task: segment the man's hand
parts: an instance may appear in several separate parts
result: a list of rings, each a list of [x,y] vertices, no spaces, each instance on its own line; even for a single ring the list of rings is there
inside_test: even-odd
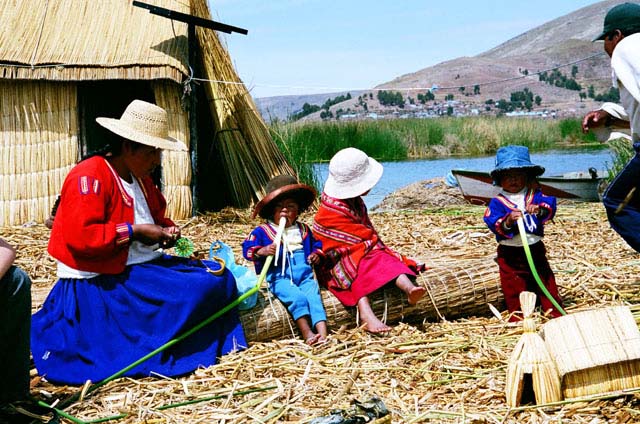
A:
[[[582,124],[582,130],[584,133],[588,133],[589,129],[597,127],[604,126],[607,120],[610,116],[610,114],[604,110],[596,110],[587,113],[583,119]]]

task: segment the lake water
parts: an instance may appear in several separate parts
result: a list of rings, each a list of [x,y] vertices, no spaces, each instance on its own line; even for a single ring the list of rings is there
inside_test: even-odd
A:
[[[389,194],[398,189],[419,181],[440,177],[445,178],[451,169],[462,169],[484,171],[491,171],[495,165],[495,155],[483,157],[464,158],[429,159],[397,162],[382,162],[384,169],[384,174],[378,183],[364,199],[367,207],[371,208],[379,203]],[[545,167],[545,176],[554,175],[577,171],[585,171],[592,166],[599,171],[606,171],[613,161],[612,154],[608,149],[588,150],[556,150],[531,154],[531,161],[535,164]],[[322,186],[328,174],[328,163],[314,165],[314,172]]]

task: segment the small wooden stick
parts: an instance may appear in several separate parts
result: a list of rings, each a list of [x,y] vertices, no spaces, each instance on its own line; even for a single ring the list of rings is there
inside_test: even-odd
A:
[[[624,199],[616,209],[613,214],[616,215],[620,213],[624,208],[631,200],[636,189],[636,187],[633,187],[625,197]]]

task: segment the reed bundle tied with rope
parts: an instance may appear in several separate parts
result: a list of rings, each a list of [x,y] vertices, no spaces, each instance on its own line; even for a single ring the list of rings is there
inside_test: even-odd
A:
[[[192,215],[193,200],[191,187],[192,167],[189,151],[171,151],[165,150],[162,155],[162,183],[163,193],[167,201],[167,215],[174,219],[186,219]],[[188,123],[188,114],[182,107],[180,101],[180,86],[169,82],[154,82],[153,86],[156,103],[167,111],[169,135],[185,143],[186,147],[190,147],[190,135]]]
[[[487,303],[501,304],[503,299],[495,262],[487,258],[471,260],[428,262],[429,269],[418,276],[417,283],[427,288],[427,294],[415,305],[408,305],[405,294],[391,284],[369,296],[372,308],[376,314],[389,324],[395,324],[401,321],[411,322],[434,321],[441,319],[452,319],[464,316],[481,316],[490,314]],[[247,340],[252,342],[278,340],[286,338],[297,338],[297,329],[286,308],[264,289],[259,292],[257,305],[249,310],[239,312]],[[338,299],[326,290],[320,290],[327,315],[327,326],[332,329],[343,327],[351,328],[358,324],[354,309],[343,306]]]
[[[555,364],[548,351],[544,341],[536,331],[536,324],[532,317],[536,302],[536,297],[534,293],[525,291],[520,294],[520,303],[524,318],[522,323],[523,333],[516,345],[509,359],[505,388],[507,405],[514,407],[519,406],[532,389],[536,404],[544,404],[562,400],[561,383],[559,374]],[[532,386],[525,384],[530,381]]]
[[[579,312],[554,319],[544,324],[542,328],[542,335],[549,351],[555,361],[562,380],[562,388],[565,399],[606,393],[640,387],[640,331],[628,306],[614,306]]]
[[[295,173],[273,141],[266,125],[262,119],[248,91],[235,71],[229,55],[214,31],[198,28],[196,32],[199,44],[202,48],[203,71],[207,80],[203,82],[210,108],[216,132],[206,141],[216,145],[224,166],[233,200],[236,206],[245,207],[264,195],[263,189],[271,177],[281,174],[295,175]],[[194,15],[210,19],[210,13],[205,0],[193,0]],[[234,81],[238,84],[221,83],[216,81]]]

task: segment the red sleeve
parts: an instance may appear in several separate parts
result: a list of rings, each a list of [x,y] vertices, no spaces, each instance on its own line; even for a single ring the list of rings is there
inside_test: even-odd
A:
[[[128,232],[125,212],[121,207],[120,213],[108,213],[113,201],[114,191],[118,191],[113,182],[113,176],[96,166],[96,161],[89,160],[76,166],[70,173],[64,182],[61,194],[61,199],[52,233],[52,238],[58,238],[55,233],[60,233],[68,250],[75,256],[88,258],[105,257],[110,257],[128,244]]]

